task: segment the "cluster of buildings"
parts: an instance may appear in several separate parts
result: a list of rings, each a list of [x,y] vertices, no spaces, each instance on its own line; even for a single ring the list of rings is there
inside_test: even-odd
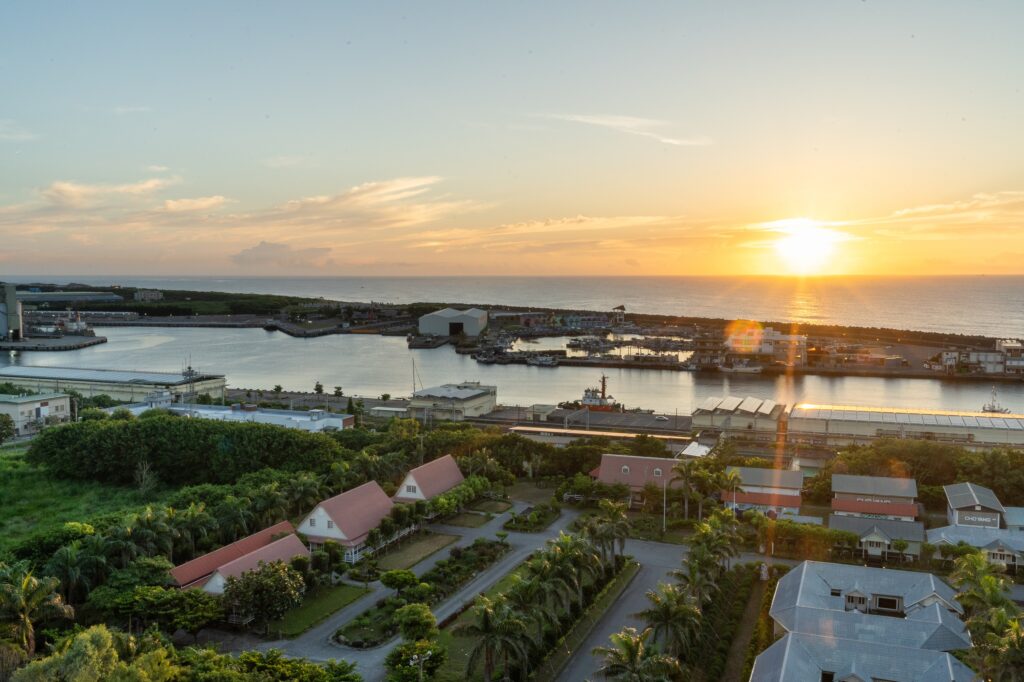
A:
[[[1009,413],[976,412],[855,406],[823,405],[803,403],[790,406],[770,400],[729,396],[722,398],[710,397],[692,412],[692,428],[705,434],[738,439],[755,444],[770,445],[795,444],[830,448],[869,443],[880,438],[917,439],[952,443],[972,449],[983,449],[1002,446],[1024,447],[1024,415]]]
[[[953,588],[933,574],[857,566],[805,561],[780,579],[769,611],[778,640],[756,658],[749,682],[973,682],[978,676],[952,653],[971,648],[972,640],[963,619],[964,611]]]
[[[9,383],[36,392],[56,392],[73,390],[87,397],[106,394],[116,401],[129,402],[141,401],[154,392],[169,392],[175,401],[187,400],[194,396],[207,395],[215,399],[224,398],[226,383],[224,375],[199,372],[190,368],[179,372],[164,372],[11,365],[0,369],[0,383]]]
[[[1010,507],[1002,505],[994,492],[986,487],[967,482],[944,486],[944,490],[947,500],[947,517],[949,525],[927,531],[927,541],[939,548],[946,545],[955,546],[961,543],[980,549],[991,563],[1002,565],[1015,574],[1024,564],[1024,507]]]
[[[806,335],[796,334],[786,334],[771,327],[763,327],[756,323],[741,323],[733,325],[727,332],[724,345],[726,353],[764,362],[768,364],[779,362],[796,366],[806,364],[808,339]]]
[[[978,374],[1020,376],[1024,374],[1024,342],[1017,339],[1002,339],[997,341],[993,350],[952,349],[943,351],[934,358],[923,363],[925,368],[950,374]]]
[[[831,483],[833,496],[828,524],[829,528],[853,533],[858,537],[860,550],[866,560],[902,560],[908,557],[919,557],[925,537],[924,524],[918,520],[922,507],[917,501],[916,480],[904,478],[833,474]]]
[[[472,337],[480,336],[490,323],[500,328],[510,327],[530,329],[541,328],[572,330],[605,329],[625,323],[625,306],[618,306],[609,314],[570,311],[559,313],[540,311],[487,311],[476,308],[462,309],[446,308],[428,313],[420,317],[418,323],[418,334],[445,337],[464,335]]]
[[[390,515],[394,505],[432,499],[452,489],[464,480],[455,459],[448,455],[411,469],[391,499],[374,480],[322,501],[295,527],[288,521],[284,521],[175,567],[170,573],[179,589],[197,588],[212,594],[223,594],[228,577],[239,577],[245,572],[258,568],[259,564],[280,561],[287,563],[298,557],[306,557],[330,540],[343,547],[343,558],[348,563],[355,563],[373,550],[367,543],[370,532],[379,526],[382,520]],[[396,534],[396,538],[409,530],[405,529]]]

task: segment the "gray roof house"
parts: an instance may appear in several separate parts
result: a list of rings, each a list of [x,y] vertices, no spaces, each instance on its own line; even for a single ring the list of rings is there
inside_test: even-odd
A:
[[[881,556],[887,551],[896,551],[892,546],[893,541],[902,540],[908,543],[905,553],[914,556],[919,555],[921,543],[925,541],[924,523],[833,514],[829,516],[828,527],[832,529],[855,533],[861,540],[861,547],[868,555]]]
[[[947,652],[972,647],[970,636],[961,618],[963,612],[952,587],[931,574],[856,566],[804,561],[779,581],[770,611],[781,638],[756,659],[750,682],[816,682],[827,678],[836,682],[869,682],[882,679],[897,682],[967,681],[977,679],[974,673]]]
[[[981,509],[1003,513],[1005,509],[991,489],[974,483],[967,482],[943,486],[947,499],[948,505],[953,509]]]
[[[861,494],[883,496],[916,498],[918,493],[915,479],[840,474],[832,474],[832,493]]]

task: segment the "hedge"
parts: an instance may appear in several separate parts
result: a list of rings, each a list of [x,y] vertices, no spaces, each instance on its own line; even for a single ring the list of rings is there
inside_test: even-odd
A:
[[[788,566],[779,565],[771,567],[771,574],[766,585],[754,631],[748,646],[742,679],[749,679],[756,657],[774,642],[774,623],[769,613],[779,579],[790,570]]]

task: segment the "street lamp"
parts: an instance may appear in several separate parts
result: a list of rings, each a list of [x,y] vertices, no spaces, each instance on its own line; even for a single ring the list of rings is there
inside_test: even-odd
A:
[[[431,651],[427,650],[422,656],[418,654],[413,654],[409,661],[409,666],[418,666],[418,678],[419,682],[423,682],[424,677],[424,665],[431,656]]]

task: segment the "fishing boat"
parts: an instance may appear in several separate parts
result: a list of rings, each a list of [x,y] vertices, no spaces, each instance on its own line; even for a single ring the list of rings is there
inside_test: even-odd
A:
[[[527,365],[539,367],[549,367],[553,368],[558,366],[558,358],[553,356],[545,355],[535,355],[529,357],[526,362]]]
[[[998,414],[1007,414],[1012,411],[1008,408],[1004,407],[998,402],[997,395],[997,391],[994,386],[991,392],[990,401],[982,406],[982,412]]]

